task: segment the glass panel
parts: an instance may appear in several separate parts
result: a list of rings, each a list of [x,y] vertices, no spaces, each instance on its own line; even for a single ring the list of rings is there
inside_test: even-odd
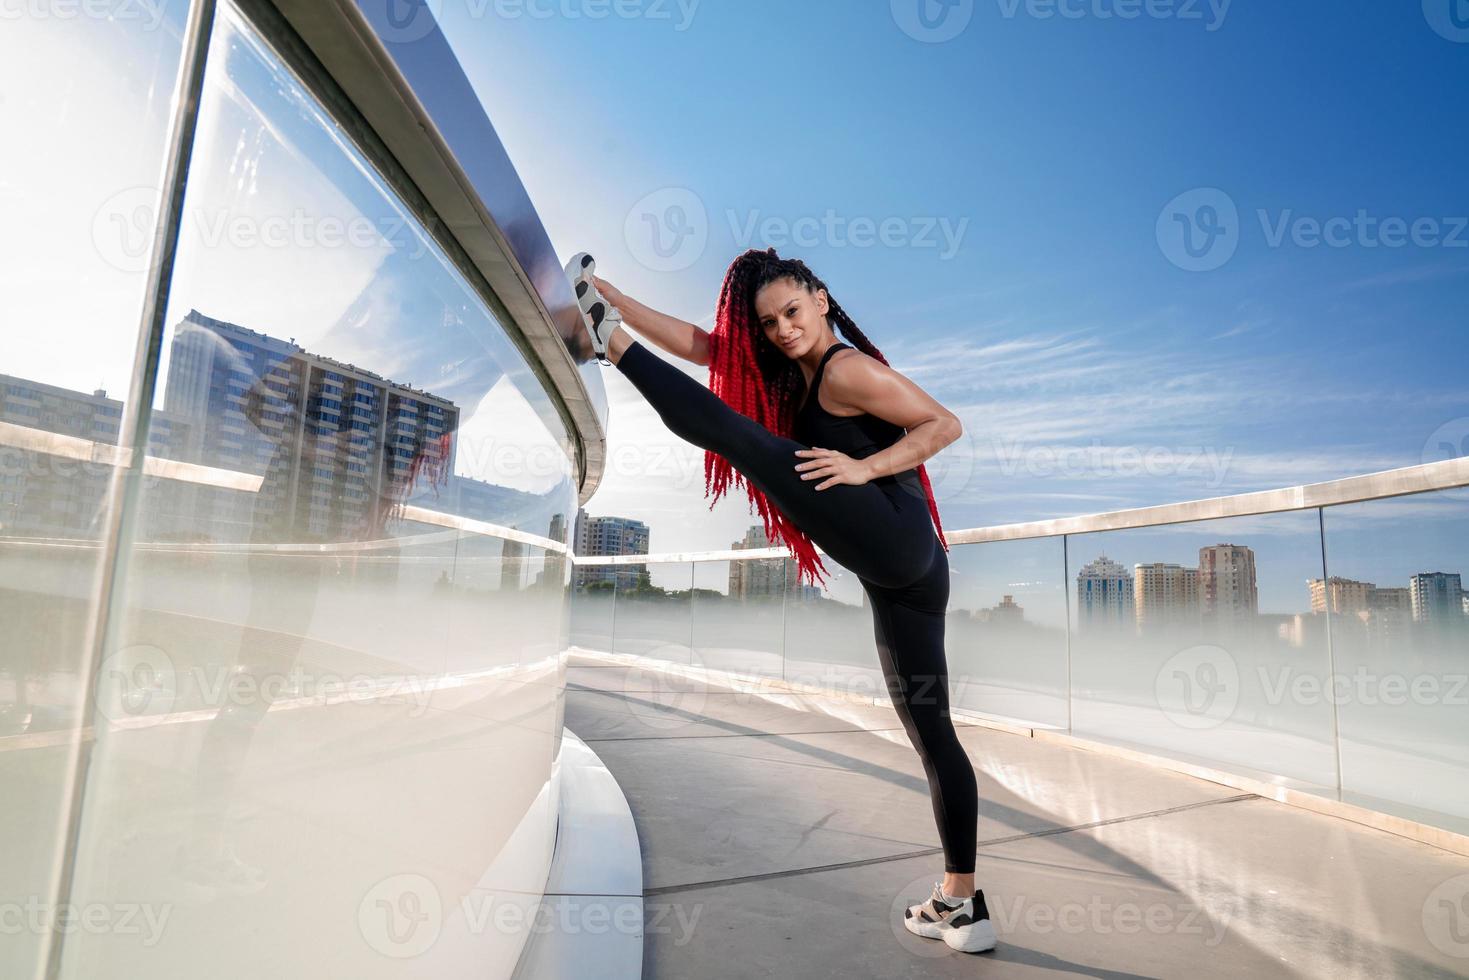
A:
[[[571,642],[576,646],[590,650],[604,652],[612,652],[615,609],[616,575],[614,566],[589,565],[575,565],[572,572],[573,590],[570,625]]]
[[[543,885],[555,832],[549,778],[555,737],[562,592],[534,587],[547,562],[540,546],[502,538],[499,528],[562,538],[576,501],[566,434],[534,376],[492,313],[336,124],[230,5],[223,5],[212,43],[160,373],[154,431],[177,418],[189,435],[168,445],[171,469],[144,489],[99,701],[110,711],[93,758],[80,837],[74,900],[112,907],[145,894],[172,911],[168,926],[149,946],[130,936],[81,930],[67,939],[66,976],[143,977],[196,974],[200,963],[224,963],[238,976],[319,976],[318,950],[330,950],[334,972],[355,977],[399,976],[407,956],[424,975],[454,975],[469,961],[490,975],[510,973],[526,936],[474,926],[455,911],[492,893],[529,905]],[[410,907],[429,913],[427,929],[391,917]]]
[[[686,664],[691,662],[690,642],[692,570],[690,562],[606,566],[614,571],[616,590],[614,652]]]
[[[787,583],[787,559],[762,559],[746,561],[715,561],[694,563],[693,638],[695,661],[708,668],[778,678],[782,673],[783,620]]]
[[[4,12],[0,36],[0,109],[7,140],[0,162],[0,207],[7,233],[0,236],[0,563],[0,778],[5,802],[0,813],[0,901],[53,903],[51,888],[65,835],[63,800],[74,771],[82,706],[84,650],[96,609],[95,592],[112,459],[131,377],[159,197],[158,183],[168,132],[186,1],[161,0],[121,10],[117,5],[15,5]],[[32,976],[49,935],[44,929],[0,927],[0,977]],[[163,423],[155,433],[155,447],[184,434]]]
[[[1325,616],[1312,614],[1308,580],[1323,577],[1317,513],[1309,511],[1080,535],[1069,538],[1069,581],[1072,591],[1073,731],[1313,791],[1335,793],[1336,775],[1330,704],[1298,702],[1289,695],[1296,683],[1323,683],[1329,673]]]
[[[1338,706],[1344,800],[1462,833],[1469,833],[1469,633],[1469,610],[1463,580],[1469,552],[1469,490],[1449,491],[1328,508],[1324,513],[1328,579],[1311,583],[1313,604],[1329,611],[1338,678],[1334,687],[1301,690],[1296,697],[1334,700]]]
[[[790,682],[833,688],[850,694],[886,699],[887,690],[878,661],[873,616],[867,595],[856,576],[826,556],[822,561],[829,572],[825,587],[805,584],[787,597],[785,621],[785,679]]]
[[[952,706],[1034,726],[1066,727],[1067,643],[1067,607],[1063,539],[1056,537],[953,546],[948,555],[951,572],[951,595],[945,631]]]

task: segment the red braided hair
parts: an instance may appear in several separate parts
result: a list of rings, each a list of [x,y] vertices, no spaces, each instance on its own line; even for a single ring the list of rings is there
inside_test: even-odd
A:
[[[819,289],[827,290],[829,315],[844,338],[859,350],[887,366],[885,357],[833,298],[825,285],[800,259],[781,259],[773,247],[764,250],[750,249],[738,257],[726,272],[709,341],[710,389],[724,402],[779,436],[792,437],[796,412],[805,386],[799,366],[770,343],[759,326],[754,308],[755,295],[768,283],[789,277],[812,293]],[[787,546],[798,566],[798,579],[824,583],[826,570],[809,537],[719,454],[705,450],[706,495],[712,495],[711,508],[732,484],[745,487],[753,508],[758,510],[770,542]],[[948,550],[926,466],[918,465],[917,471],[937,534],[944,549]]]

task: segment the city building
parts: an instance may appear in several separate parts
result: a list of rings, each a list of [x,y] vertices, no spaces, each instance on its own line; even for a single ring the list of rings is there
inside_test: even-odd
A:
[[[1253,622],[1258,615],[1258,594],[1255,555],[1249,547],[1226,543],[1201,548],[1199,554],[1199,585],[1202,622],[1207,626],[1224,627]]]
[[[1138,630],[1199,625],[1200,617],[1199,582],[1198,569],[1163,563],[1138,564],[1134,566],[1135,612]]]
[[[1023,608],[1014,601],[1013,595],[1003,595],[1001,602],[990,611],[990,622],[995,625],[1014,626],[1023,625],[1025,621]]]
[[[1125,567],[1103,555],[1082,567],[1077,577],[1078,624],[1083,627],[1118,626],[1135,622],[1134,582],[1131,575]]]
[[[386,535],[386,523],[420,483],[442,484],[452,472],[459,410],[448,400],[387,379],[371,371],[304,350],[292,340],[284,341],[192,310],[177,326],[170,348],[163,399],[166,410],[192,422],[183,459],[266,477],[256,496],[201,491],[193,496],[194,512],[181,517],[189,524],[213,537],[238,541],[240,535],[295,541],[369,539]]]
[[[579,508],[574,528],[574,553],[579,556],[606,556],[648,554],[650,543],[649,527],[644,523],[630,518],[611,516],[589,517],[583,509]],[[648,577],[647,566],[641,563],[622,565],[577,566],[574,575],[576,589],[581,589],[599,583],[615,584],[618,588],[627,589],[633,588]]]
[[[1414,623],[1419,630],[1431,633],[1442,633],[1465,625],[1464,606],[1464,593],[1460,573],[1424,572],[1412,575],[1409,585],[1411,610]]]
[[[1313,579],[1308,581],[1311,600],[1311,612],[1348,615],[1369,609],[1372,595],[1378,590],[1375,584],[1333,576],[1325,580]]]
[[[755,559],[729,562],[728,581],[728,594],[731,599],[778,596],[783,593],[802,600],[819,598],[822,594],[819,586],[799,583],[797,564],[793,558]],[[735,550],[763,549],[773,547],[763,525],[751,525],[743,539],[732,543],[731,548]]]
[[[43,443],[30,448],[7,446],[0,452],[0,534],[75,537],[90,537],[100,532],[101,507],[113,467],[103,446],[117,445],[124,405],[100,389],[89,394],[17,377],[0,375],[0,422],[59,436],[51,452]],[[171,412],[154,412],[149,429],[149,455],[174,456],[191,437],[189,421]],[[144,524],[151,527],[160,508],[170,507],[179,487],[163,480],[160,491],[144,496]]]

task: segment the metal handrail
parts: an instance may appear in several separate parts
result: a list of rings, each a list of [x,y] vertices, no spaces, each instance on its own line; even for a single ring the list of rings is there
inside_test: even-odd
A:
[[[1139,508],[1013,524],[945,531],[945,537],[952,545],[1046,537],[1204,521],[1223,518],[1297,511],[1469,486],[1469,456],[1299,486]],[[573,563],[580,566],[743,560],[784,557],[790,553],[784,548],[607,556],[573,556]]]

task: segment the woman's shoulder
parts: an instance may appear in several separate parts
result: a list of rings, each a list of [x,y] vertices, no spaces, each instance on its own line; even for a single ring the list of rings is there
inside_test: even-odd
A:
[[[860,405],[881,385],[884,373],[891,370],[876,359],[854,347],[849,346],[831,355],[823,372],[822,389],[829,402],[854,410],[860,410]]]

